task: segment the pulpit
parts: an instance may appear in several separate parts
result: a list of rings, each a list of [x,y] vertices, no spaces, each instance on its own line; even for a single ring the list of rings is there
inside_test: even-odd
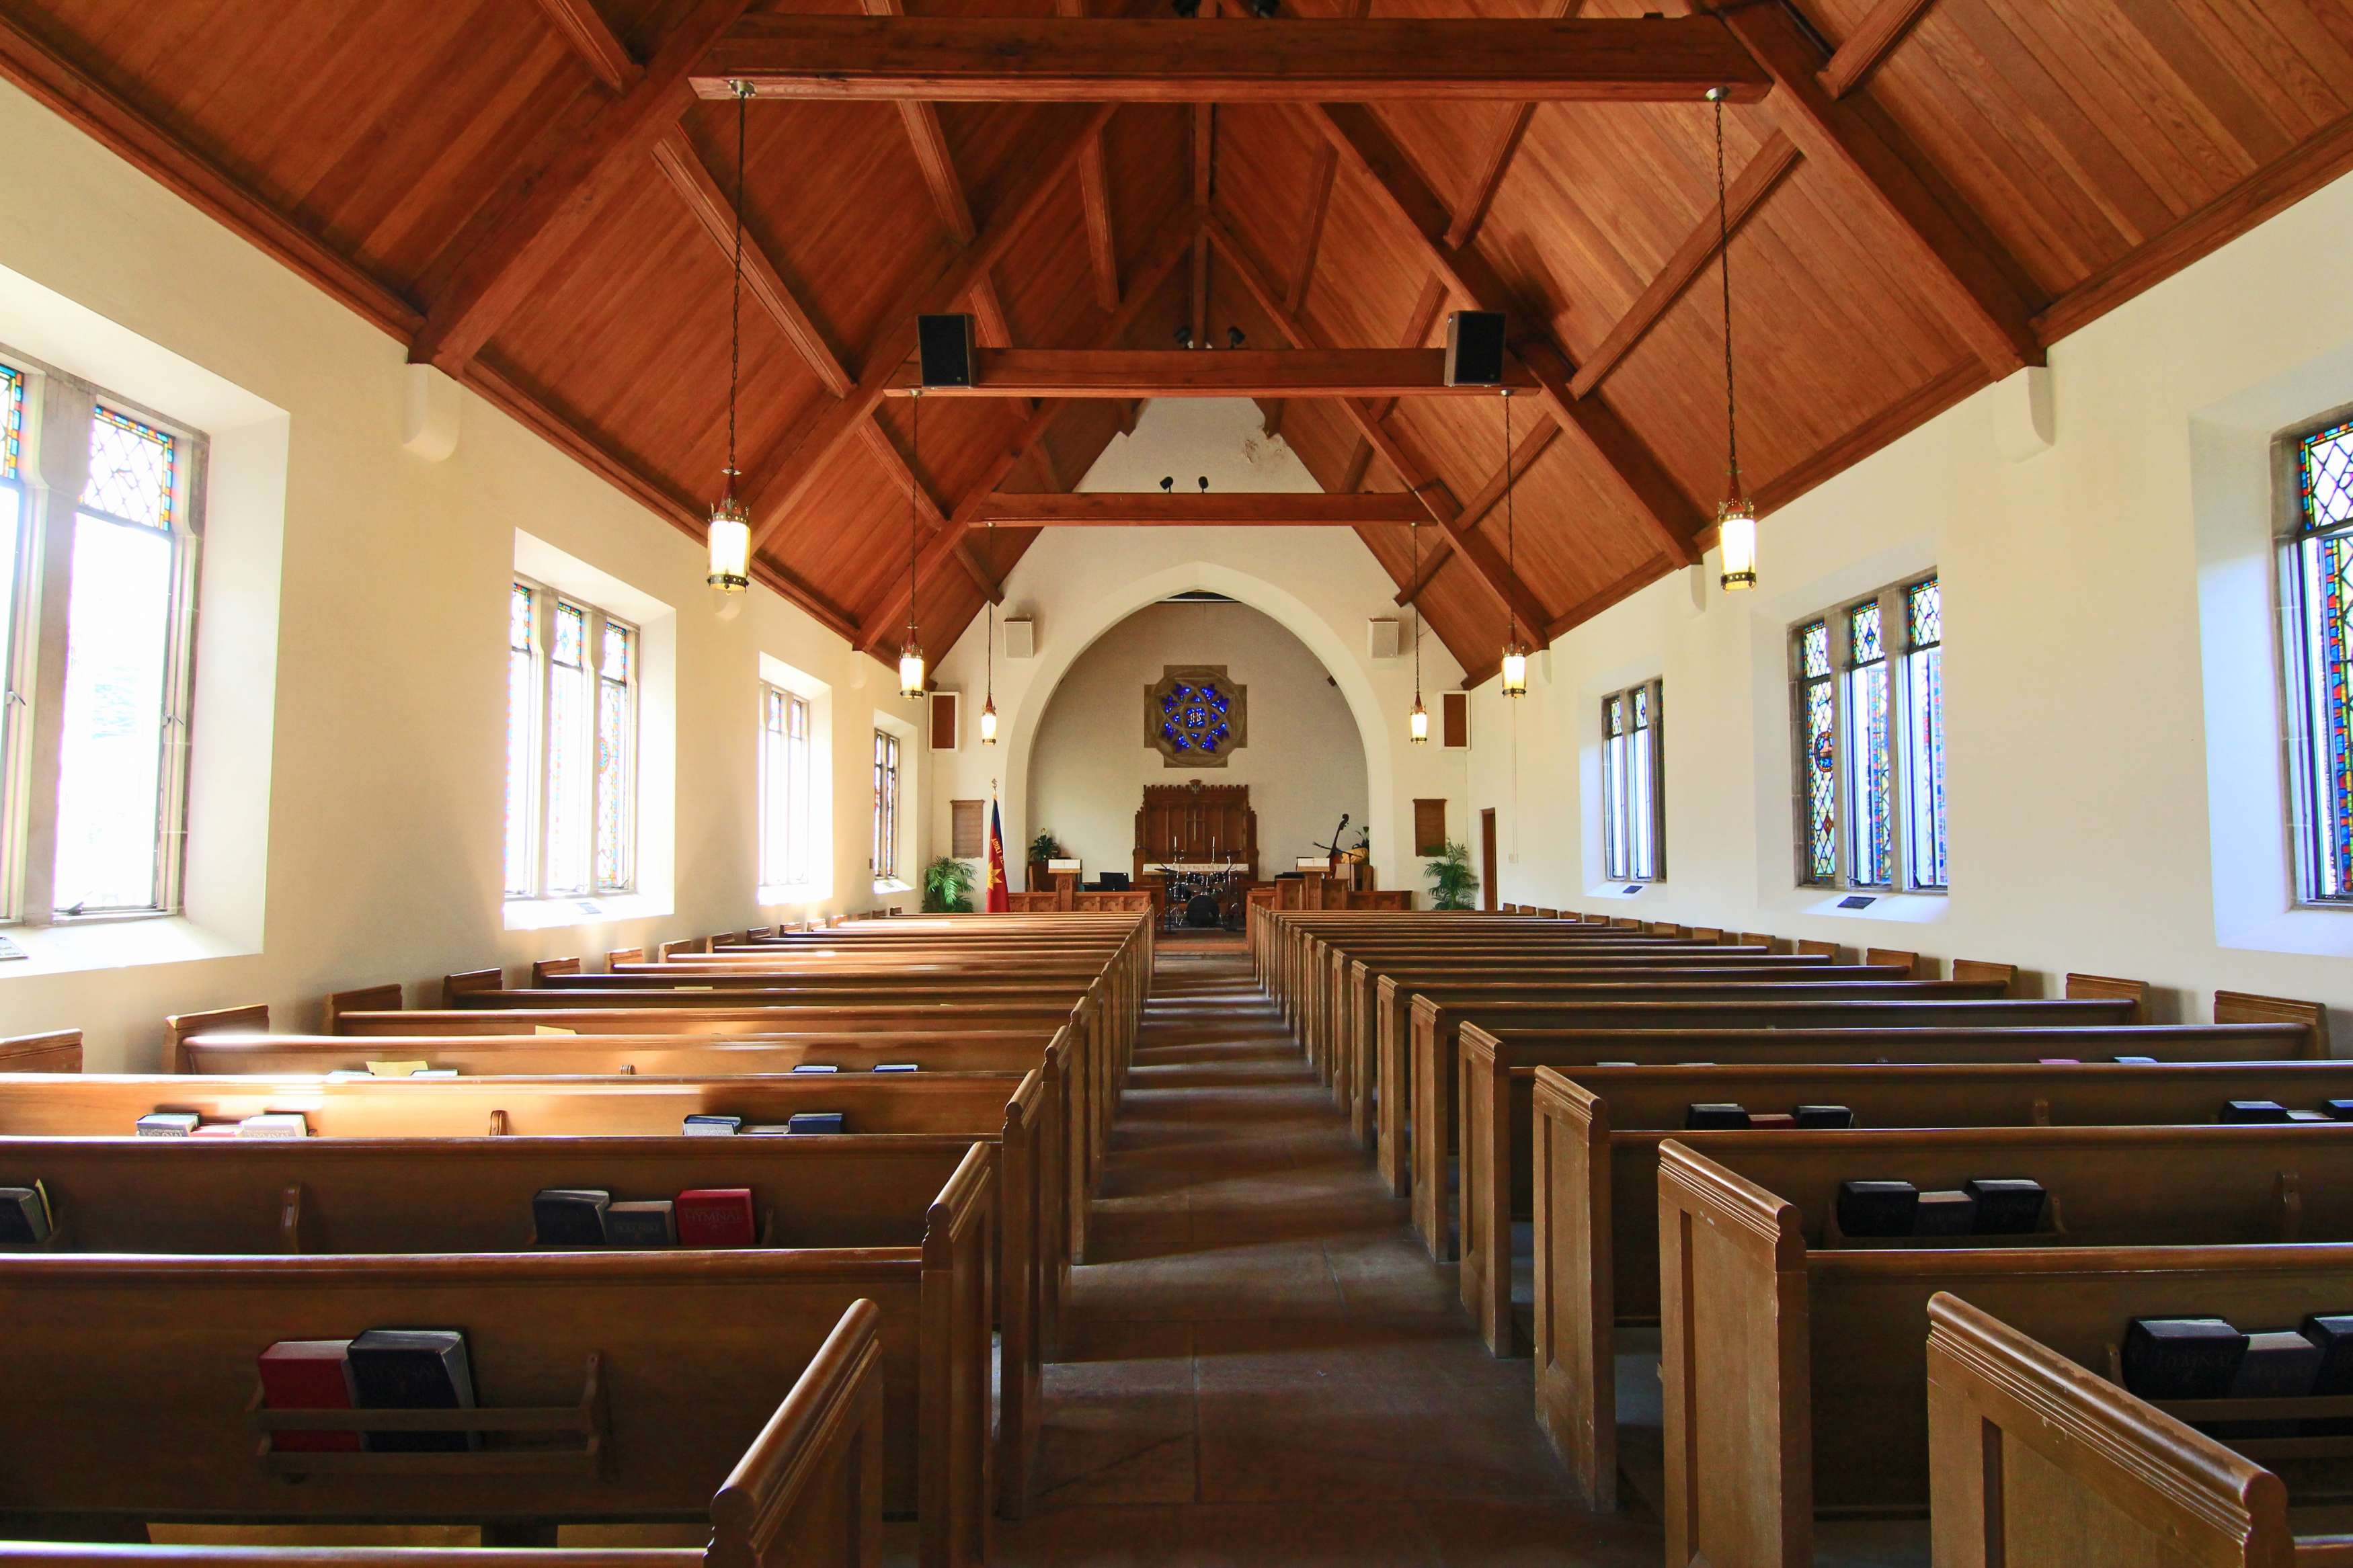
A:
[[[1146,785],[1134,826],[1134,874],[1139,884],[1154,869],[1166,866],[1180,870],[1221,871],[1229,865],[1247,880],[1257,879],[1256,818],[1249,802],[1249,785],[1209,785],[1195,781],[1187,784]]]

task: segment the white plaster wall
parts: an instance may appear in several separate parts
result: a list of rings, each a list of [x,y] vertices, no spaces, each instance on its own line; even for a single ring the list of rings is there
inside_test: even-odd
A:
[[[801,915],[802,908],[755,906],[754,847],[757,660],[765,653],[829,683],[835,816],[829,894],[815,910],[874,907],[866,875],[869,747],[876,711],[912,718],[884,670],[763,588],[733,624],[710,614],[700,546],[468,394],[455,455],[436,465],[401,450],[404,349],[8,87],[0,86],[1,265],[283,412],[278,435],[238,447],[238,462],[282,468],[283,540],[273,603],[256,563],[240,562],[239,593],[204,601],[206,636],[275,617],[275,710],[250,726],[222,723],[199,700],[194,747],[265,749],[269,766],[241,776],[266,795],[266,843],[191,847],[191,884],[246,854],[266,868],[266,916],[259,940],[186,945],[235,955],[63,973],[50,958],[0,965],[0,1035],[69,1026],[86,1029],[92,1070],[154,1066],[165,1013],[260,1001],[281,1027],[311,1026],[325,992],[370,982],[425,983],[456,970],[638,944]],[[513,933],[502,931],[499,878],[504,721],[502,615],[519,528],[673,607],[676,775],[674,911],[661,918]],[[58,323],[26,318],[32,289],[0,297],[0,336],[105,384],[110,368],[44,342]],[[926,759],[911,748],[918,804]]]
[[[1249,786],[1259,835],[1259,874],[1270,878],[1328,839],[1344,812],[1352,819],[1344,843],[1351,844],[1368,820],[1365,751],[1352,714],[1324,667],[1297,638],[1260,611],[1233,604],[1162,604],[1139,610],[1089,647],[1059,686],[1043,713],[1029,778],[1029,816],[1034,832],[1049,829],[1094,873],[1131,868],[1134,817],[1145,786],[1193,782]],[[1172,666],[1220,665],[1246,693],[1247,741],[1220,769],[1176,768],[1144,741],[1144,692]]]
[[[1189,589],[1216,591],[1265,614],[1299,641],[1334,679],[1354,721],[1364,757],[1364,811],[1374,826],[1373,859],[1383,886],[1423,885],[1411,846],[1411,800],[1449,799],[1451,832],[1465,832],[1467,752],[1407,743],[1404,721],[1414,693],[1411,658],[1375,659],[1368,655],[1367,621],[1410,616],[1394,604],[1395,585],[1349,531],[1320,528],[1065,529],[1045,531],[1008,576],[1005,612],[1035,618],[1037,656],[1018,662],[1002,657],[1001,628],[994,677],[1001,743],[982,747],[968,719],[957,752],[932,753],[931,835],[944,843],[951,798],[999,798],[1013,882],[1021,885],[1020,849],[1036,830],[1029,808],[1041,721],[1055,690],[1091,645],[1135,612]],[[1255,407],[1243,400],[1187,399],[1147,403],[1134,436],[1115,437],[1078,489],[1115,491],[1155,489],[1161,476],[1211,478],[1213,489],[1314,490],[1314,483],[1286,448],[1264,437]],[[975,715],[984,689],[985,622],[977,619],[940,664],[938,683],[963,690]],[[1460,684],[1462,671],[1433,637],[1423,639],[1423,683],[1434,713],[1439,690]],[[1262,873],[1282,851],[1261,814]],[[1129,797],[1130,826],[1115,846],[1114,868],[1128,862],[1134,797]],[[1132,714],[1112,742],[1124,748],[1141,728]]]
[[[1498,809],[1504,900],[1599,908],[1598,695],[1637,678],[1664,676],[1667,879],[1629,906],[1651,917],[2014,963],[2050,977],[2075,969],[2145,978],[2163,988],[2171,1016],[2204,1019],[2217,986],[2353,1004],[2353,911],[2291,910],[2284,863],[2265,451],[2274,434],[2353,402],[2353,304],[2340,260],[2353,234],[2353,183],[2340,181],[2053,348],[2055,446],[2013,463],[1996,446],[2023,396],[2018,377],[1971,399],[1765,521],[1759,593],[1731,596],[1682,578],[1656,585],[1568,635],[1540,662],[1528,698],[1507,704],[1489,681],[1474,697],[1472,806]],[[1785,634],[1800,616],[1930,565],[1944,583],[1952,894],[1887,901],[1863,916],[1831,914],[1826,899],[1794,886]]]

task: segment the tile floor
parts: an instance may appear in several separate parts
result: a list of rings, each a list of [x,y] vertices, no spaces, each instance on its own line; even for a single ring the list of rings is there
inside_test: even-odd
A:
[[[1029,1520],[1000,1525],[995,1562],[1005,1568],[1463,1568],[1530,1564],[1655,1568],[1663,1548],[1654,1527],[1578,1510],[1532,1416],[1530,1362],[1490,1358],[1460,1310],[1452,1271],[1430,1265],[1409,1234],[1404,1205],[1387,1196],[1268,1000],[1255,987],[1241,947],[1191,944],[1165,952],[1094,1213],[1092,1261],[1075,1271],[1066,1360],[1048,1368],[1041,1493]]]

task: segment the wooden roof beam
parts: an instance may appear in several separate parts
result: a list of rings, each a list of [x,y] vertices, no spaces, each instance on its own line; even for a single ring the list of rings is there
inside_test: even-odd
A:
[[[1098,134],[1090,143],[1080,163],[1081,195],[1086,220],[1091,265],[1099,305],[1105,310],[1116,310],[1121,300],[1115,237],[1110,204],[1108,170],[1102,135]],[[1056,0],[1056,14],[1068,17],[1084,17],[1087,0]]]
[[[1006,252],[1075,163],[1088,141],[1107,121],[1116,106],[1102,105],[1060,143],[1029,163],[1023,175],[972,244],[952,256],[944,267],[889,316],[890,326],[865,358],[860,378],[849,395],[806,424],[786,458],[757,466],[764,476],[747,500],[754,517],[753,544],[755,551],[765,545],[805,500],[827,466],[873,413],[914,346],[917,315],[952,311]]]
[[[1817,78],[1825,91],[1833,99],[1844,98],[1865,81],[1932,5],[1935,0],[1879,0],[1839,47]]]
[[[920,390],[929,398],[1149,398],[1153,397],[1373,398],[1493,396],[1494,387],[1447,385],[1443,379],[1443,348],[1309,350],[1219,348],[1206,352],[1176,349],[977,349],[972,385],[921,387],[919,367],[911,360],[901,366],[886,389],[890,396],[908,396]],[[1532,395],[1537,388],[1536,377],[1516,363],[1507,368],[1505,384]]]
[[[916,570],[918,580],[935,573],[976,522],[987,499],[1027,457],[1069,405],[1060,399],[1048,399],[1038,403],[1015,435],[990,461],[938,531],[918,552]],[[1130,279],[1126,295],[1098,337],[1104,347],[1119,343],[1193,247],[1203,216],[1189,208],[1164,226]],[[860,623],[852,644],[864,653],[883,648],[908,615],[907,591],[894,573],[881,602]]]
[[[1461,510],[1450,489],[1396,433],[1374,417],[1366,402],[1348,397],[1337,405],[1458,551],[1484,584],[1534,637],[1541,637],[1549,616],[1545,607],[1485,537],[1461,530],[1459,521]],[[1223,219],[1211,218],[1210,231],[1238,279],[1282,332],[1303,351],[1317,348],[1314,335],[1303,321],[1283,309],[1278,289]]]
[[[1434,273],[1425,283],[1423,293],[1419,297],[1398,341],[1408,346],[1419,346],[1425,343],[1447,297],[1445,279]],[[1370,446],[1360,437],[1352,452],[1344,489],[1357,490],[1369,466]],[[1375,405],[1373,418],[1385,421],[1396,408],[1398,399],[1392,396]],[[1443,554],[1445,546],[1441,543],[1439,553]]]
[[[1671,562],[1683,564],[1697,558],[1694,543],[1706,521],[1641,437],[1600,400],[1577,397],[1569,385],[1577,366],[1546,330],[1525,327],[1512,346],[1538,381],[1540,405],[1564,429],[1574,432],[1589,456],[1599,460],[1633,503],[1636,515]],[[1449,246],[1444,238],[1451,217],[1367,105],[1329,102],[1304,109],[1312,123],[1366,176],[1418,239],[1428,258],[1459,298],[1477,308],[1512,312],[1512,293],[1473,247]]]
[[[1183,19],[947,16],[887,17],[766,13],[743,19],[695,72],[696,91],[723,98],[729,79],[749,80],[762,97],[827,100],[1008,101],[1697,101],[1708,88],[1728,85],[1743,101],[1762,100],[1769,81],[1713,16],[1587,20],[1370,17],[1336,27],[1326,21],[1278,17],[1222,29]]]
[[[1270,526],[1355,527],[1410,524],[1428,518],[1417,499],[1400,492],[1357,495],[1307,493],[1193,493],[1180,492],[1010,494],[999,492],[986,497],[975,526],[1066,527]]]
[[[637,81],[594,119],[581,135],[566,142],[543,170],[518,172],[502,194],[501,219],[461,258],[411,345],[411,360],[454,372],[467,363],[522,303],[538,290],[614,194],[640,176],[643,161],[687,107],[689,74],[743,13],[750,0],[701,0],[669,34]]]
[[[1926,295],[1996,379],[2022,365],[2042,363],[2045,356],[2032,322],[2033,308],[2012,279],[2019,272],[1974,216],[1950,210],[1920,171],[1926,160],[1889,121],[1863,111],[1863,100],[1838,100],[1823,86],[1819,53],[1779,8],[1763,6],[1725,11],[1722,19],[1775,80],[1772,107],[1778,121],[1807,158],[1837,171],[1886,216],[1905,247]]]
[[[583,64],[607,90],[618,94],[626,91],[638,81],[644,72],[590,0],[538,0],[541,9]]]
[[[1613,372],[1686,291],[1719,252],[1719,216],[1709,212],[1695,222],[1690,233],[1570,381],[1573,392],[1579,397],[1587,396]],[[1799,162],[1800,154],[1786,132],[1777,131],[1741,171],[1726,192],[1729,231],[1736,235],[1746,220]]]
[[[1192,107],[1190,116],[1193,205],[1198,211],[1210,211],[1214,174],[1215,105],[1198,102]],[[1189,318],[1190,347],[1197,352],[1209,348],[1208,314],[1210,255],[1209,240],[1205,227],[1196,237],[1193,258]]]
[[[1491,138],[1478,174],[1462,201],[1458,205],[1445,241],[1455,247],[1469,244],[1486,219],[1514,155],[1523,139],[1536,105],[1531,102],[1515,104]],[[1546,0],[1540,14],[1549,18],[1563,19],[1573,16],[1580,9],[1584,0]]]

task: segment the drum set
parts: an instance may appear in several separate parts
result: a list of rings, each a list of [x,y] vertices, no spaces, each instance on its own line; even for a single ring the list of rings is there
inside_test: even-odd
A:
[[[1247,880],[1230,861],[1219,870],[1181,869],[1170,865],[1156,868],[1166,881],[1162,930],[1241,930]]]

